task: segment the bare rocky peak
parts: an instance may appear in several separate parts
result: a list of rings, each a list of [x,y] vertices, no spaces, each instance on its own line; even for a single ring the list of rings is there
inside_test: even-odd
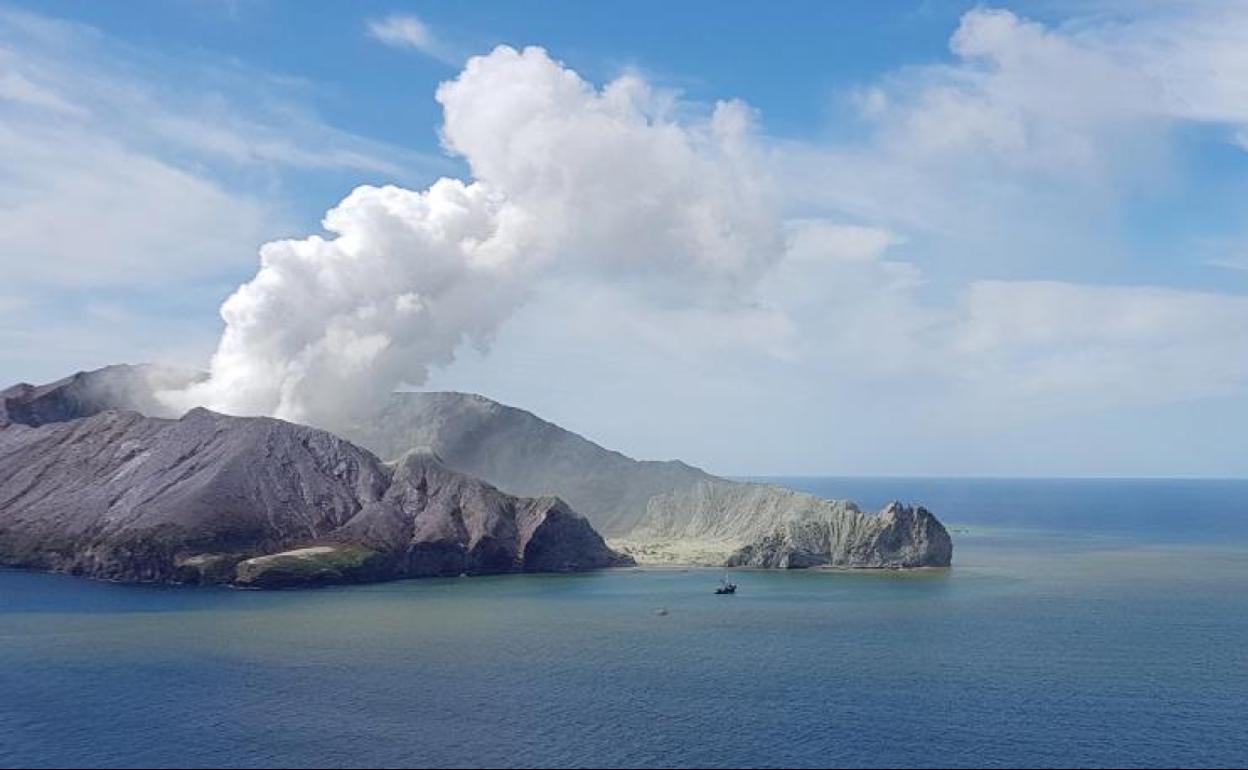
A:
[[[0,430],[0,563],[56,570],[120,580],[230,582],[273,587],[429,575],[548,569],[582,569],[621,563],[585,521],[556,500],[521,500],[446,468],[431,454],[411,454],[392,469],[363,449],[327,432],[268,418],[234,418],[197,408],[178,420],[145,417],[134,412],[106,411],[92,416],[38,426],[16,424]],[[541,543],[555,544],[556,559],[535,546]],[[443,557],[436,563],[422,556],[432,547]]]
[[[105,410],[116,409],[135,411],[150,416],[173,417],[154,395],[158,390],[180,388],[203,377],[202,373],[161,366],[121,364],[90,371],[81,371],[58,381],[38,386],[22,383],[0,391],[0,427],[10,422],[34,426],[91,416]]]

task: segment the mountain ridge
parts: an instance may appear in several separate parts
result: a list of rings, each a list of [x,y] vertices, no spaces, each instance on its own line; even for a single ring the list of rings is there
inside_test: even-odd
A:
[[[631,563],[610,550],[587,521],[556,498],[521,499],[446,467],[431,455],[412,452],[391,468],[364,449],[328,432],[269,418],[224,416],[199,407],[176,420],[117,410],[35,426],[18,423],[0,429],[0,563],[123,581],[225,583],[259,587],[285,587],[443,575],[580,570]]]

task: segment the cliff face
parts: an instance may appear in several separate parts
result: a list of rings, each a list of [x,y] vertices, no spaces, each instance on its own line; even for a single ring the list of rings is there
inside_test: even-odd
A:
[[[952,559],[952,542],[944,528],[932,514],[922,507],[910,507],[894,502],[878,514],[841,517],[799,514],[780,522],[771,532],[740,547],[725,561],[728,566],[791,568],[822,566],[849,568],[886,568],[949,567]]]
[[[931,512],[894,503],[879,513],[865,513],[851,502],[824,499],[776,486],[716,480],[653,498],[641,523],[628,537],[629,550],[661,560],[679,543],[698,543],[702,561],[721,561],[729,566],[784,568],[827,566],[854,568],[901,568],[950,566],[953,545],[946,530]]]
[[[393,567],[406,576],[516,571],[575,571],[632,563],[609,550],[589,523],[556,497],[519,498],[508,495],[488,484],[448,469],[434,453],[418,450],[407,453],[396,464],[392,481],[381,501],[370,504],[332,536],[333,540],[362,545],[378,551],[403,554]]]
[[[556,499],[528,500],[510,497],[482,482],[451,472],[431,457],[409,456],[393,472],[372,454],[326,432],[265,418],[232,418],[197,408],[178,421],[112,411],[37,427],[16,423],[0,429],[0,563],[121,580],[184,582],[225,582],[274,587],[442,574],[584,569],[621,563],[586,522]]]

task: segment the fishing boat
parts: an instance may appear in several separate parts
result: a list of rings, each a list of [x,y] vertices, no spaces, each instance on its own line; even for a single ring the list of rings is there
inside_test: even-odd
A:
[[[735,583],[729,581],[726,574],[721,580],[720,586],[715,590],[715,594],[720,595],[726,595],[735,594],[737,587]]]

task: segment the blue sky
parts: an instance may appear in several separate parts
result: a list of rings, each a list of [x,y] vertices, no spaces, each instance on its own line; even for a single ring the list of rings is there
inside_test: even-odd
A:
[[[311,3],[262,0],[101,3],[0,2],[0,224],[9,235],[0,300],[0,380],[40,381],[115,361],[159,360],[207,368],[224,328],[217,308],[237,287],[228,353],[212,366],[217,388],[194,396],[213,407],[331,424],[342,416],[324,392],[362,401],[393,385],[473,390],[518,405],[638,457],[680,457],[724,473],[991,475],[1248,475],[1248,187],[1248,7],[1237,3],[1110,2],[737,3]],[[472,246],[411,240],[433,228],[467,227]],[[365,257],[385,279],[369,285],[343,265]],[[334,209],[353,188],[389,184],[414,192],[397,199],[372,187]],[[273,249],[271,270],[256,275],[261,243],[298,239]],[[467,186],[419,197],[444,175]],[[581,90],[538,98],[571,77]]]

